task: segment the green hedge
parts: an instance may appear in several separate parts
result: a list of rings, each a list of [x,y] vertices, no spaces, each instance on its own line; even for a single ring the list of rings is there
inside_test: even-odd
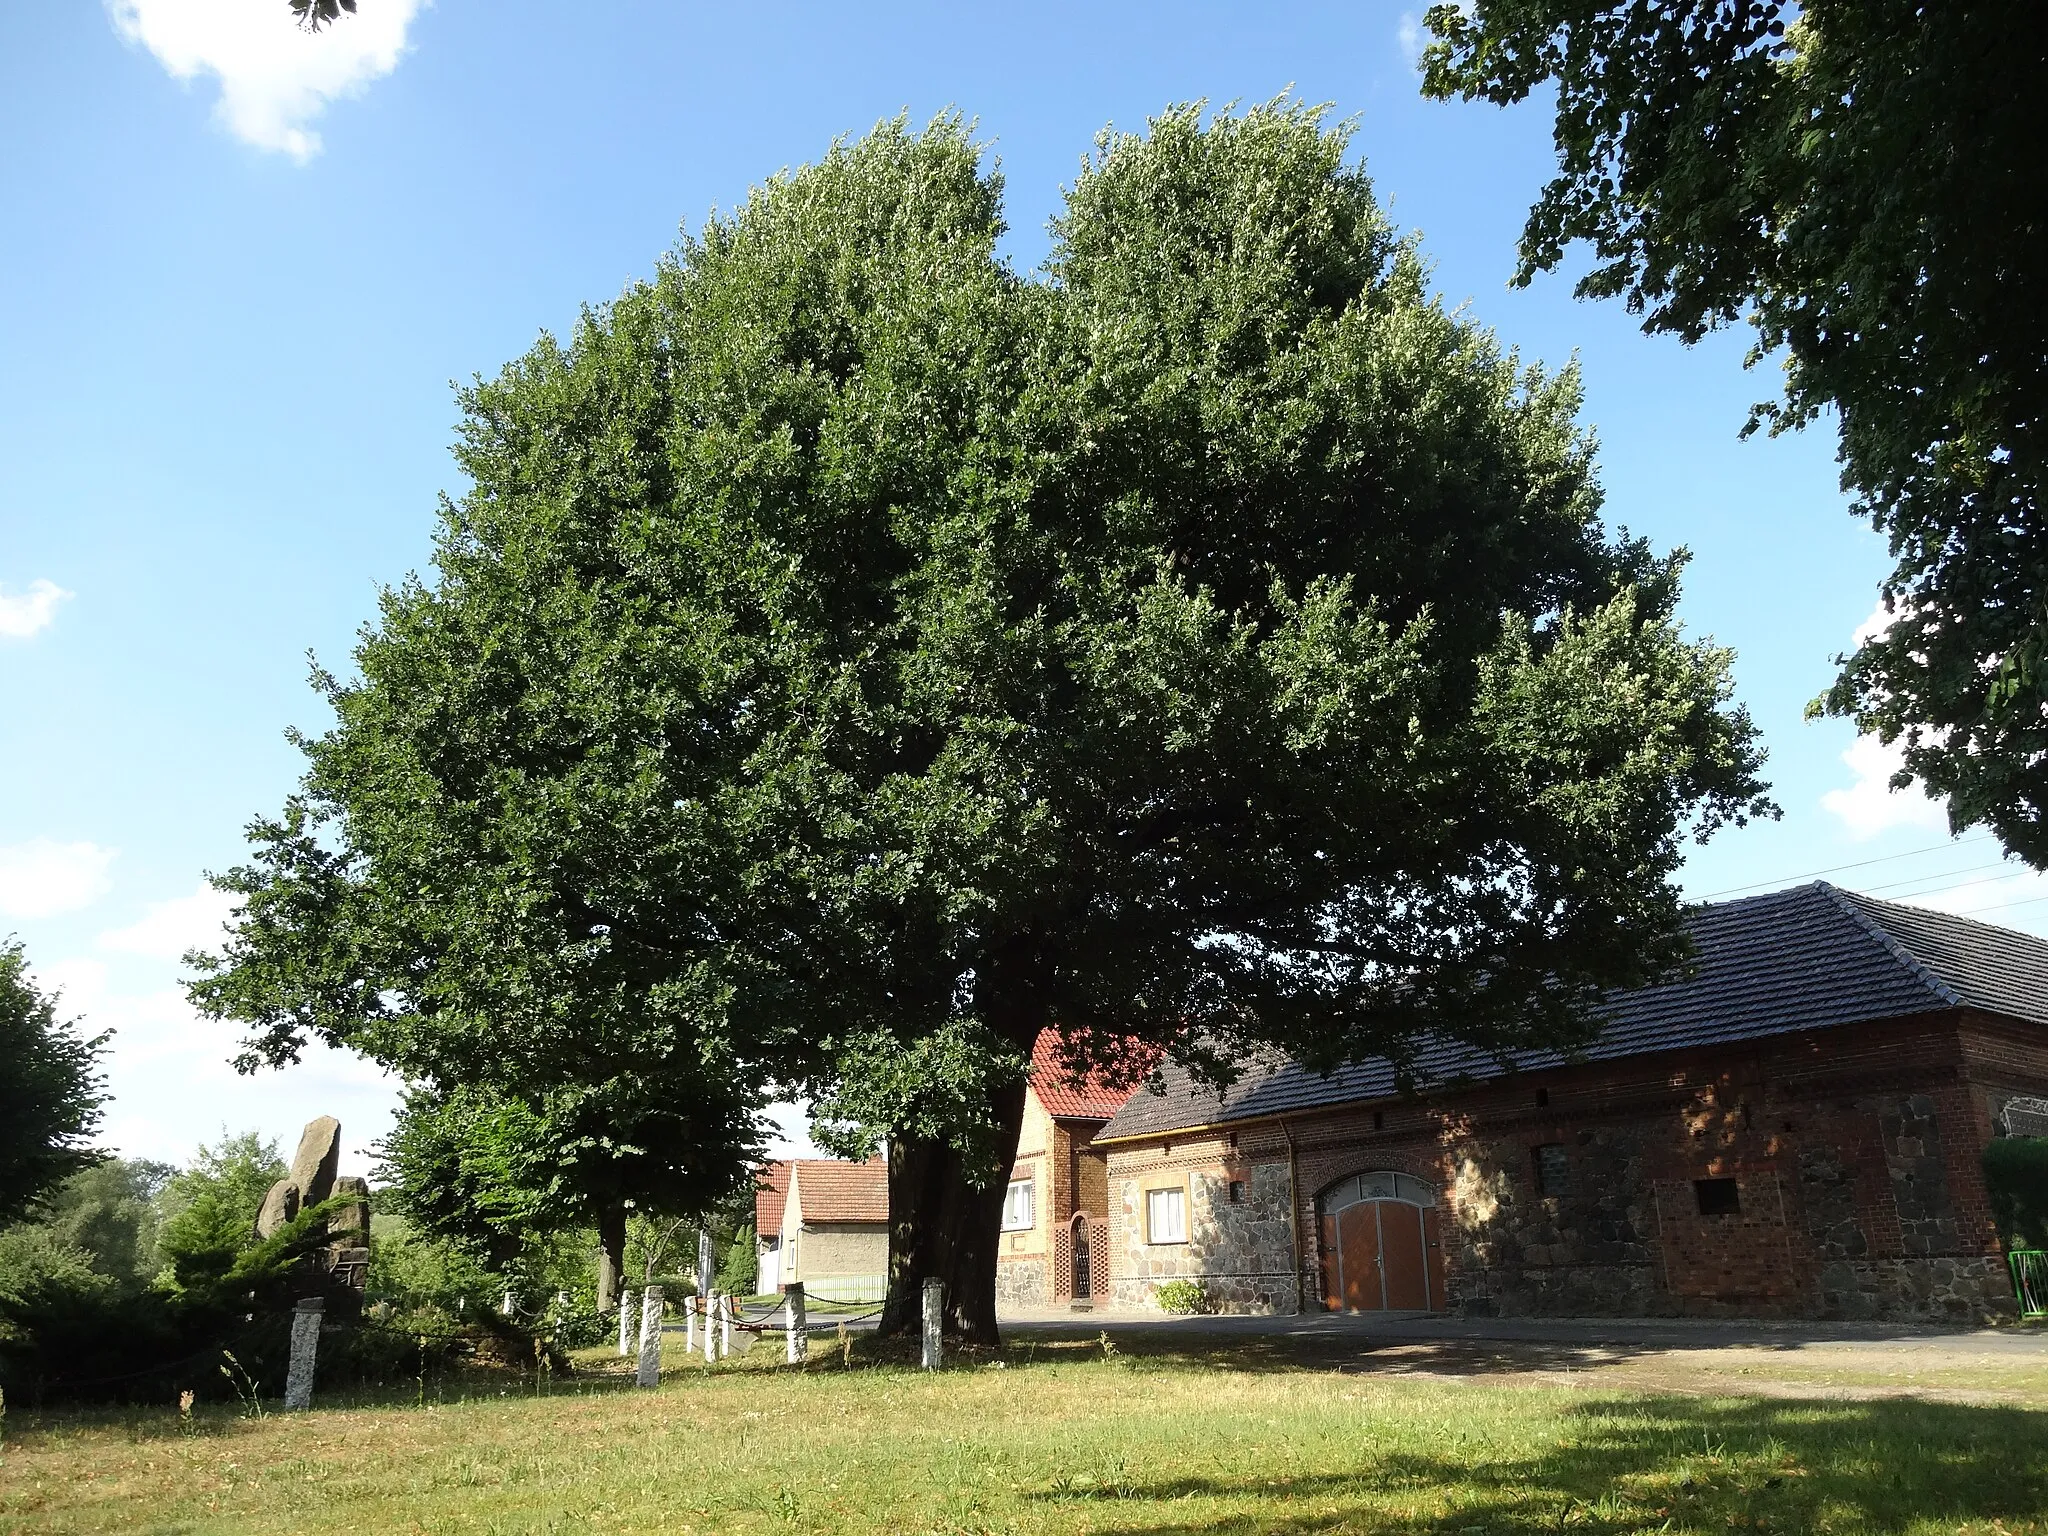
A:
[[[2048,1138],[2012,1137],[1992,1141],[1983,1155],[1983,1166],[1993,1214],[2001,1238],[2007,1248],[2048,1249]]]

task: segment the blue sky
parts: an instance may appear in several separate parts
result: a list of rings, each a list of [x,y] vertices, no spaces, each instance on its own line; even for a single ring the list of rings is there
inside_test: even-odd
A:
[[[1288,88],[1358,119],[1356,148],[1398,222],[1421,232],[1440,287],[1534,360],[1581,358],[1612,522],[1694,552],[1683,617],[1737,651],[1739,691],[1764,730],[1784,821],[1722,836],[1689,863],[1686,888],[1700,897],[1842,866],[1840,882],[2037,929],[2048,923],[2048,887],[2004,864],[1981,836],[1951,847],[1935,807],[1884,791],[1884,754],[1839,723],[1801,720],[1873,602],[1887,563],[1881,541],[1845,513],[1829,431],[1739,443],[1746,406],[1775,388],[1771,368],[1744,373],[1742,334],[1689,349],[1643,337],[1620,307],[1573,301],[1568,277],[1509,291],[1515,235],[1552,162],[1543,112],[1422,102],[1412,67],[1417,4],[948,7],[373,1],[316,40],[290,30],[281,0],[118,0],[0,8],[0,336],[0,919],[75,1013],[115,1031],[107,1143],[131,1154],[178,1158],[225,1126],[287,1137],[316,1112],[341,1115],[354,1168],[386,1121],[393,1088],[368,1064],[321,1052],[296,1070],[238,1079],[226,1066],[235,1032],[195,1019],[180,1000],[178,953],[217,937],[220,911],[201,874],[237,861],[247,818],[277,808],[297,775],[283,728],[324,723],[306,679],[308,651],[339,666],[379,587],[425,565],[437,494],[453,490],[451,381],[490,371],[650,269],[682,225],[899,109],[919,120],[952,106],[978,119],[1006,172],[1013,260],[1035,266],[1063,184],[1103,125],[1135,128],[1168,102],[1266,98]]]

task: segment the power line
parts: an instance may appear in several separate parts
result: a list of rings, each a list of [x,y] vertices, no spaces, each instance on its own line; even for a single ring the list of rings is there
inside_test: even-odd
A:
[[[1966,910],[1952,915],[1963,916],[1972,915],[1976,913],[1992,911],[2036,903],[2048,899],[2048,894],[2007,902],[1999,903]]]
[[[1941,873],[1913,877],[1872,886],[1858,888],[1861,893],[1866,894],[1895,889],[1903,885],[1917,885],[1925,881],[1949,879],[1953,876],[1977,874],[1981,871],[2000,867],[1992,864],[1981,864]],[[1986,876],[1979,880],[1960,881],[1954,886],[1939,886],[1905,894],[1910,895],[1931,894],[1941,890],[1954,889],[1966,885],[2016,877],[2029,872],[2024,866],[1998,875]]]
[[[1926,847],[1897,854],[1770,879],[1708,893],[1700,899],[1711,899],[1740,892],[1780,886],[1796,881],[1945,850],[1949,848],[1967,846],[1992,839],[1993,834],[1985,833],[1975,837]]]

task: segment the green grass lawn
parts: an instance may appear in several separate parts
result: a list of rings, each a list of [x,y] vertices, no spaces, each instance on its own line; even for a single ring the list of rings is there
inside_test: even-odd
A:
[[[327,1405],[309,1415],[249,1419],[217,1406],[183,1425],[173,1410],[9,1416],[0,1466],[0,1529],[12,1532],[873,1532],[910,1533],[1091,1532],[1178,1536],[1247,1532],[1615,1532],[2048,1533],[2048,1411],[1907,1400],[1796,1401],[1389,1376],[1225,1342],[1178,1338],[1105,1352],[1099,1343],[1042,1341],[931,1376],[822,1341],[807,1371],[771,1365],[772,1349],[710,1369],[675,1354],[660,1391],[626,1387],[594,1351],[586,1373],[539,1396],[532,1381],[421,1383],[408,1398]]]

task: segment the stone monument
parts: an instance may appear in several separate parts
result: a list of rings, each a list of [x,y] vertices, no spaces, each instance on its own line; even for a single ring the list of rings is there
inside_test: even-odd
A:
[[[336,1118],[322,1115],[305,1127],[288,1175],[268,1190],[255,1223],[258,1238],[270,1238],[304,1211],[340,1195],[350,1202],[326,1218],[329,1241],[316,1257],[321,1273],[335,1284],[359,1295],[365,1286],[370,1253],[370,1218],[367,1180],[354,1176],[337,1177],[341,1126]]]

